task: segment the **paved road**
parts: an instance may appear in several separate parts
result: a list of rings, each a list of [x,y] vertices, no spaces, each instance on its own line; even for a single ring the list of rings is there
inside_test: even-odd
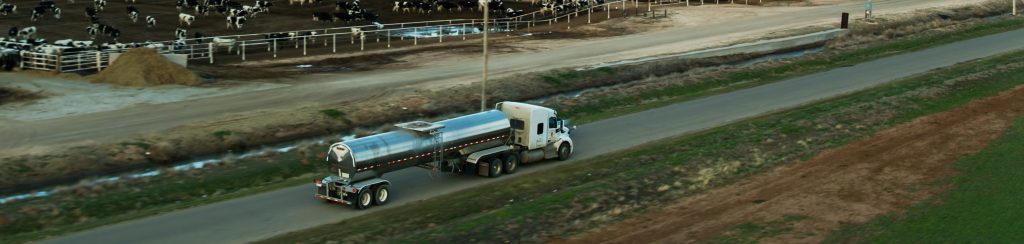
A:
[[[141,105],[114,111],[94,113],[46,120],[23,122],[0,119],[0,150],[30,151],[32,146],[126,137],[157,131],[238,112],[293,108],[302,105],[360,99],[379,94],[384,90],[394,87],[432,82],[446,82],[469,83],[479,79],[480,61],[474,58],[441,64],[425,63],[418,67],[401,70],[373,71],[343,74],[315,75],[307,78],[327,81],[309,83],[275,89],[155,105]],[[855,2],[837,5],[820,6],[759,17],[740,17],[715,24],[686,26],[632,35],[594,40],[582,40],[572,46],[556,49],[498,55],[492,56],[490,68],[494,76],[525,71],[537,71],[560,67],[587,65],[633,55],[639,49],[644,49],[671,52],[685,50],[657,49],[661,47],[678,47],[680,42],[699,40],[714,36],[722,36],[754,30],[782,30],[788,26],[818,24],[823,21],[836,22],[840,12],[862,12],[863,4]],[[879,0],[874,6],[881,13],[895,9],[911,9],[916,6],[934,4],[936,0]],[[26,78],[15,74],[0,73],[0,80],[7,81]],[[958,3],[954,0],[947,0],[941,2]]]
[[[731,122],[846,94],[930,70],[1018,49],[1024,47],[1024,30],[1009,32],[951,44],[761,86],[704,98],[656,109],[595,122],[580,127],[575,136],[578,152],[571,161],[557,163],[551,162],[524,166],[516,175],[504,176],[499,180],[522,176],[639,145],[656,140],[723,125]],[[312,200],[312,185],[303,185],[138,220],[130,221],[46,241],[50,243],[239,243],[263,239],[274,235],[374,213],[379,210],[402,205],[468,188],[495,180],[471,176],[430,178],[426,171],[410,168],[384,177],[393,181],[394,203],[384,208],[374,208],[367,211],[358,211]]]

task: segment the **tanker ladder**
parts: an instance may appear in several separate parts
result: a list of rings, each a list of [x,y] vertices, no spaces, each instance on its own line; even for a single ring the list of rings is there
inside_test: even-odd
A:
[[[430,136],[430,140],[432,144],[432,153],[431,151],[432,162],[426,164],[416,165],[419,167],[427,169],[431,171],[431,177],[442,169],[441,164],[444,163],[444,156],[445,146],[443,142],[443,132],[440,130],[446,127],[440,124],[422,121],[414,121],[405,123],[397,124],[394,126],[401,128],[417,132],[423,135]],[[454,173],[455,167],[451,167]]]

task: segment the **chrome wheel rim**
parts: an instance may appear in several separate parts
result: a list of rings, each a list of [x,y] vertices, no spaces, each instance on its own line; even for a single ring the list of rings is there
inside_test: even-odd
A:
[[[378,193],[378,202],[382,203],[386,201],[388,197],[388,189],[384,188],[381,188]]]
[[[369,192],[364,192],[360,197],[360,202],[362,206],[366,206],[370,205],[371,198]]]

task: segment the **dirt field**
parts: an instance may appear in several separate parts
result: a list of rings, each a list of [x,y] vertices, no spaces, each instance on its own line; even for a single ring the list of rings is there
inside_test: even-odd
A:
[[[764,174],[690,198],[590,234],[571,239],[568,243],[647,243],[651,242],[668,243],[701,242],[721,235],[738,225],[751,222],[760,223],[784,220],[789,216],[807,216],[792,224],[793,231],[761,241],[768,243],[806,243],[819,242],[841,224],[865,222],[878,215],[902,210],[917,202],[944,190],[944,186],[932,184],[953,173],[952,164],[959,159],[980,151],[1012,124],[1014,119],[1024,114],[1024,86],[999,95],[973,102],[957,109],[921,118],[880,132],[869,138],[821,154],[809,160],[781,167]]]

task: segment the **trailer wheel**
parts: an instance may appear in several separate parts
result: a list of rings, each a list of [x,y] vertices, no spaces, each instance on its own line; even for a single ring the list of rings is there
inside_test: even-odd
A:
[[[503,163],[501,159],[496,157],[490,161],[489,165],[489,172],[488,176],[492,178],[499,177],[502,173],[503,169]]]
[[[511,174],[515,173],[519,163],[519,159],[517,155],[513,154],[510,154],[505,157],[504,164],[504,170],[506,174]]]
[[[372,207],[373,199],[373,193],[371,189],[363,189],[359,191],[357,198],[355,202],[355,207],[358,209],[366,209]]]
[[[571,146],[567,143],[562,143],[558,149],[558,160],[563,161],[567,160],[570,158],[571,154]]]
[[[379,206],[385,205],[388,201],[390,196],[389,195],[389,189],[388,184],[382,184],[374,188],[373,192],[374,200],[374,204],[375,204]]]

